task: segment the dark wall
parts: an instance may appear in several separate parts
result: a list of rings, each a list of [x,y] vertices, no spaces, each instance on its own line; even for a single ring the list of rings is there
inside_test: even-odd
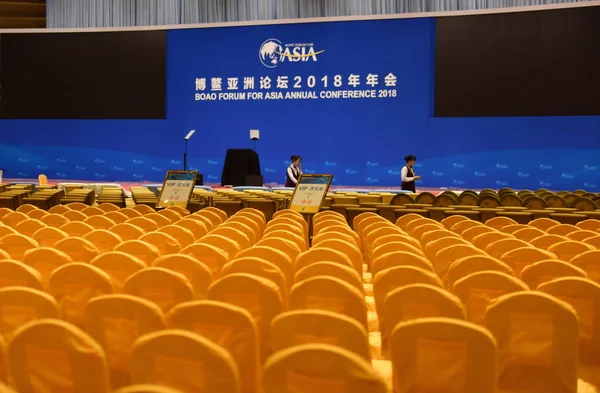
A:
[[[428,18],[291,24],[173,30],[168,32],[167,71],[168,112],[165,120],[130,120],[110,119],[88,120],[0,119],[0,167],[5,168],[4,178],[34,178],[41,172],[56,180],[127,181],[162,181],[166,170],[182,168],[183,138],[191,129],[198,130],[189,143],[188,166],[203,173],[207,183],[219,182],[227,148],[252,148],[248,130],[260,129],[261,139],[256,145],[265,181],[283,183],[290,155],[302,155],[304,173],[334,173],[334,186],[399,186],[403,157],[412,153],[418,157],[416,173],[423,176],[417,187],[485,188],[492,187],[578,189],[600,192],[600,116],[561,116],[563,106],[547,108],[547,116],[515,116],[489,117],[434,117],[435,26],[445,22]],[[261,49],[266,39],[290,43],[313,43],[316,49],[325,51],[314,61],[281,61],[274,69],[262,64]],[[320,98],[318,92],[368,90],[367,75],[379,74],[378,90],[389,94],[375,98]],[[141,89],[155,81],[142,77],[148,66],[143,60],[131,72],[140,90],[119,108],[139,108],[140,100],[150,100],[152,95]],[[457,74],[456,97],[459,108],[476,109],[483,104],[463,92],[466,81],[473,90],[478,82]],[[316,92],[318,99],[259,99],[249,93],[299,92]],[[244,99],[219,99],[220,94],[227,95],[229,78],[239,79],[238,93],[247,93]],[[584,58],[593,54],[587,44],[575,42],[571,58]],[[596,74],[575,75],[589,85],[597,84]],[[515,94],[487,106],[513,103],[519,96]],[[289,76],[290,86],[278,88],[276,81],[281,76]],[[397,86],[387,86],[384,79],[389,73],[397,77]],[[349,74],[360,75],[360,86],[349,85]],[[222,78],[222,90],[213,92],[213,78]],[[268,76],[272,82],[270,88],[260,86],[260,79]],[[253,77],[256,85],[244,89],[244,78]],[[121,86],[115,86],[111,99],[120,100]],[[488,74],[501,74],[490,59]],[[508,20],[497,29],[512,30],[513,21]],[[560,79],[550,78],[545,81],[556,88]],[[200,93],[216,95],[215,100],[203,99]],[[29,85],[50,83],[32,78]],[[451,60],[438,55],[439,66]],[[114,47],[136,47],[116,41]],[[296,76],[301,79],[301,88],[294,88]],[[590,65],[581,63],[578,69],[591,69]],[[449,79],[438,81],[448,89]],[[528,84],[516,84],[528,92]],[[312,76],[316,86],[311,87],[308,82]],[[103,85],[94,85],[94,90],[103,90]],[[120,41],[130,40],[125,32]],[[596,12],[594,8],[586,8],[584,12]],[[334,84],[339,74],[342,83]],[[518,109],[528,101],[512,107]],[[495,89],[505,88],[500,82]],[[87,94],[96,94],[88,87]]]
[[[166,31],[144,31],[138,32],[12,34],[3,34],[0,43],[0,78],[1,85],[0,118],[93,119],[165,118],[166,90]]]
[[[436,45],[436,56],[435,117],[539,116],[588,115],[600,115],[600,6],[556,10],[437,18]]]

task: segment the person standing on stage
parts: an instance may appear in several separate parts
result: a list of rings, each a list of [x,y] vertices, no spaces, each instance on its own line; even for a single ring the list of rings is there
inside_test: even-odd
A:
[[[401,189],[403,190],[410,191],[414,193],[416,192],[415,181],[421,179],[421,176],[415,176],[413,168],[417,158],[413,155],[409,155],[405,157],[406,165],[402,168],[401,173]]]
[[[292,163],[287,169],[286,174],[286,178],[285,187],[295,187],[302,173],[301,160],[301,156],[292,156],[291,159]]]

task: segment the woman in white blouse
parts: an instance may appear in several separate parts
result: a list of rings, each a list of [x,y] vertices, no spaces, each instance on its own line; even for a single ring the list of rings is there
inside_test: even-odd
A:
[[[405,157],[406,165],[402,168],[401,173],[401,189],[403,190],[410,191],[414,193],[416,192],[415,181],[420,179],[422,176],[416,176],[413,169],[416,162],[416,157],[413,155],[409,155]]]
[[[302,173],[301,162],[301,156],[292,156],[291,159],[292,163],[287,169],[286,174],[286,178],[285,187],[295,187]]]

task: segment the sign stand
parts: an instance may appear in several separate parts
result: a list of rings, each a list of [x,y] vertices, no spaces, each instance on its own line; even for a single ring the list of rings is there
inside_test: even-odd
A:
[[[297,183],[291,199],[289,208],[300,213],[307,214],[314,214],[318,213],[329,189],[333,176],[330,174],[302,174]]]
[[[198,171],[192,171],[170,170],[167,173],[160,192],[156,206],[157,209],[177,206],[188,209],[187,208],[189,201],[193,193],[196,180],[198,175]]]

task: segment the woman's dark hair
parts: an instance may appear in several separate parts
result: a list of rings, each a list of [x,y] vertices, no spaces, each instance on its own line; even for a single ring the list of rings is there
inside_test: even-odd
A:
[[[299,159],[301,159],[301,157],[296,155],[292,156],[291,157],[291,161],[293,162]]]
[[[409,155],[404,158],[407,163],[411,161],[416,161],[416,157],[413,155]]]

